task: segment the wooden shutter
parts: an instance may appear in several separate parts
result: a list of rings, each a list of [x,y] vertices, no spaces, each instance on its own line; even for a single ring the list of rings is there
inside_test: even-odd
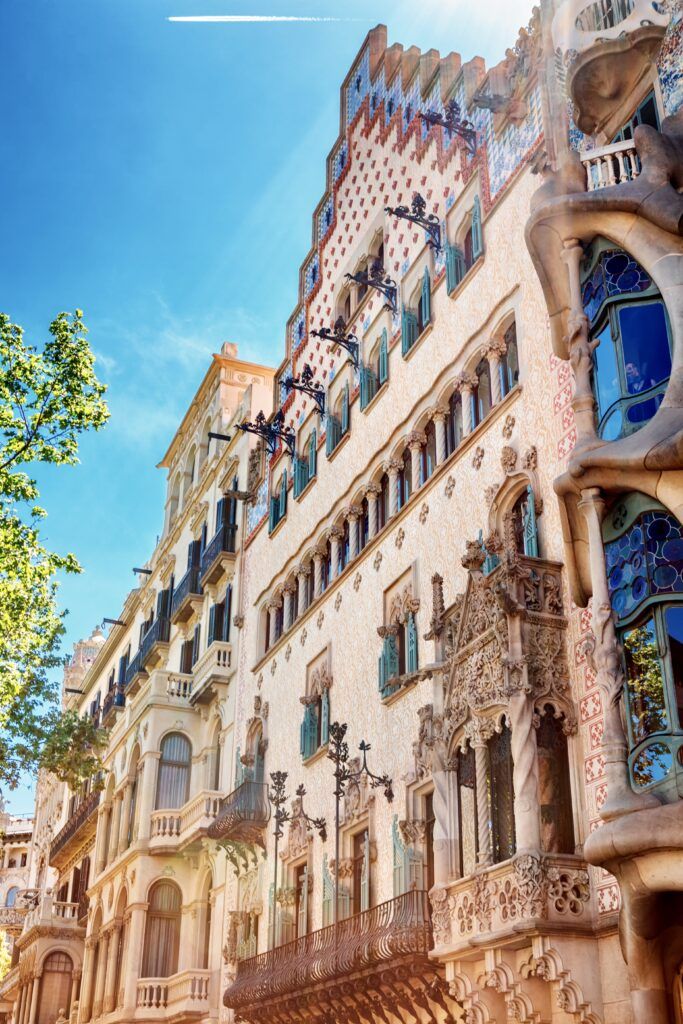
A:
[[[535,510],[535,500],[532,487],[528,484],[527,491],[527,500],[524,507],[523,519],[524,535],[524,550],[526,555],[534,557],[538,557],[538,540]]]
[[[379,352],[379,370],[378,379],[381,386],[388,378],[388,337],[386,327],[382,333]]]
[[[475,196],[472,214],[472,225],[471,229],[472,233],[472,258],[474,262],[483,254],[483,240],[481,216],[481,208],[479,196]]]
[[[349,428],[349,386],[347,382],[344,386],[342,396],[341,419],[341,434],[342,436],[346,434]]]
[[[428,267],[425,267],[423,278],[422,287],[423,324],[425,325],[431,322],[431,281]]]
[[[313,429],[309,439],[308,466],[308,479],[310,480],[316,476],[317,468],[317,431]]]
[[[418,640],[416,627],[413,613],[411,612],[408,616],[406,627],[407,653],[407,668],[408,672],[413,672],[417,670],[418,666]]]
[[[366,831],[364,836],[363,845],[363,857],[361,873],[360,909],[362,913],[370,908],[370,845],[368,832]]]

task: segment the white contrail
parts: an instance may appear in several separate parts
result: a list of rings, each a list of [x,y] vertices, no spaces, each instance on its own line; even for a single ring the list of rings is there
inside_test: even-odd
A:
[[[357,19],[333,17],[301,16],[233,15],[216,15],[214,16],[170,16],[167,20],[174,22],[216,22],[239,23],[264,22],[333,22],[361,20]]]

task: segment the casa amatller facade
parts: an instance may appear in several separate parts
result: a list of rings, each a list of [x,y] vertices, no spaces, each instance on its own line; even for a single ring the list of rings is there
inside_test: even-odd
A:
[[[163,535],[138,579],[111,629],[77,645],[64,700],[110,729],[103,775],[73,794],[49,777],[39,779],[27,886],[12,894],[13,966],[0,985],[0,1013],[8,1024],[234,1021],[244,1024],[505,1024],[683,1024],[683,369],[683,92],[681,7],[649,0],[544,0],[498,66],[389,43],[383,25],[369,33],[342,86],[340,132],[327,160],[327,188],[313,214],[313,244],[300,269],[298,302],[288,322],[283,359],[275,370],[241,361],[226,344],[212,362],[163,462],[169,478]]]

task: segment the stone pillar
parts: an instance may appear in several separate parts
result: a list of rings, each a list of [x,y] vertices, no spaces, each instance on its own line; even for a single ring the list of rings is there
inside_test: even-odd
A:
[[[426,437],[424,433],[420,431],[413,431],[409,436],[408,445],[411,455],[411,469],[412,485],[411,490],[413,494],[422,484],[421,475],[421,465],[422,451],[423,447],[426,442]]]
[[[123,795],[122,809],[119,833],[118,846],[118,854],[120,855],[127,847],[127,841],[132,798],[132,792],[133,786],[130,780],[126,783]]]
[[[99,810],[98,815],[97,833],[96,840],[95,873],[97,876],[103,871],[106,865],[107,855],[106,844],[108,819],[112,809],[110,802],[106,802]]]
[[[120,923],[115,923],[109,933],[108,955],[107,960],[104,993],[103,1011],[105,1014],[110,1012],[114,1009],[116,1002],[116,970],[121,928]]]
[[[491,385],[491,399],[492,405],[498,404],[502,398],[502,392],[500,370],[501,360],[505,354],[506,350],[505,342],[501,339],[494,339],[489,345],[484,354],[489,364],[489,369]]]
[[[384,463],[384,471],[388,474],[389,482],[389,516],[390,518],[396,515],[398,510],[398,476],[403,463],[397,459],[391,459]]]
[[[297,568],[297,577],[299,585],[298,594],[298,616],[304,615],[307,605],[307,581],[311,570],[310,565],[302,565]]]
[[[156,802],[157,768],[160,753],[156,751],[149,751],[142,756],[143,768],[139,783],[139,813],[137,817],[139,832],[138,838],[142,840],[149,839],[151,827],[151,816]]]
[[[284,630],[289,629],[294,621],[293,611],[294,605],[294,597],[296,589],[296,585],[292,581],[288,581],[283,588],[284,599],[283,626]]]
[[[431,417],[434,423],[435,429],[436,453],[436,464],[439,465],[444,462],[447,456],[446,420],[448,415],[448,409],[444,407],[438,406],[433,412]]]
[[[94,992],[94,997],[92,1011],[92,1017],[96,1019],[101,1015],[103,1006],[105,980],[106,976],[108,956],[109,938],[108,932],[101,931],[99,939],[100,943],[100,952],[98,958]]]
[[[590,340],[588,320],[584,312],[581,295],[580,264],[584,254],[580,241],[576,238],[564,240],[564,250],[562,255],[567,267],[569,286],[569,298],[570,310],[567,321],[567,344],[570,363],[574,374],[575,384],[572,402],[577,430],[577,441],[575,450],[595,443],[597,439],[595,420],[595,401],[592,384],[593,354],[595,343]]]
[[[465,436],[472,432],[473,427],[472,404],[472,397],[473,391],[477,384],[477,379],[475,375],[469,374],[461,374],[456,384],[461,396],[463,428],[463,435]]]
[[[138,903],[129,906],[130,913],[127,943],[128,954],[125,959],[123,966],[125,973],[123,984],[123,1017],[130,1020],[133,1016],[137,1001],[137,985],[140,975],[142,950],[143,952],[145,918],[147,907],[147,903]]]
[[[269,626],[269,648],[273,646],[278,641],[277,628],[277,612],[282,605],[282,601],[280,595],[276,595],[269,603],[267,607],[270,613]]]
[[[378,499],[381,492],[379,485],[375,484],[371,484],[367,486],[365,493],[368,501],[368,538],[371,539],[376,535],[378,524]]]
[[[358,536],[359,520],[362,514],[362,509],[357,506],[350,506],[346,511],[347,518],[349,523],[349,562],[357,557],[359,549],[359,541]]]
[[[94,936],[88,936],[85,940],[85,949],[83,967],[83,980],[79,1010],[79,1019],[83,1024],[91,1020],[91,1008],[94,985],[94,977],[93,972],[94,962],[94,953],[96,942]]]
[[[110,832],[109,853],[108,861],[111,862],[116,859],[118,852],[119,835],[120,827],[122,802],[123,792],[120,790],[113,795],[112,816],[112,823]]]
[[[35,1024],[37,1015],[39,991],[40,989],[40,974],[38,974],[32,979],[31,986],[31,994],[27,1019],[29,1024]],[[56,1009],[61,1009],[61,1006]]]
[[[479,730],[473,739],[473,745],[475,756],[476,793],[478,838],[478,855],[479,865],[483,867],[491,865],[492,859],[491,839],[489,827],[488,776],[488,749],[484,732]]]
[[[330,576],[333,580],[338,574],[339,568],[340,546],[343,540],[343,529],[339,526],[333,526],[329,531],[329,536],[331,548],[331,565]]]
[[[313,555],[314,577],[314,598],[318,598],[322,593],[322,566],[324,555],[320,550],[316,550]]]
[[[599,815],[606,821],[632,811],[657,806],[659,802],[653,794],[636,793],[631,789],[628,765],[628,746],[621,715],[621,701],[625,683],[625,679],[609,596],[602,533],[602,522],[605,511],[605,503],[599,488],[593,487],[582,490],[579,506],[587,522],[592,593],[592,624],[593,638],[587,653],[603,695],[604,725],[601,749],[604,756],[607,787],[607,796]]]

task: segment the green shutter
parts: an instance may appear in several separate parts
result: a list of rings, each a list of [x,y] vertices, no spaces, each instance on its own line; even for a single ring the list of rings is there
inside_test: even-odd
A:
[[[418,335],[417,316],[413,310],[403,307],[402,316],[402,354],[405,356],[411,349]]]
[[[379,383],[381,386],[388,378],[388,337],[386,328],[384,328],[381,337],[379,353],[379,375],[378,373]]]
[[[524,529],[524,546],[525,554],[534,557],[538,557],[538,539],[535,509],[535,500],[532,488],[530,484],[527,488],[527,499],[524,511],[523,525]]]
[[[483,240],[481,216],[481,208],[479,196],[477,195],[474,200],[474,204],[472,212],[472,255],[473,261],[477,260],[483,253]]]
[[[321,744],[324,745],[328,743],[329,739],[329,690],[324,690],[322,694],[321,703]]]
[[[349,428],[349,386],[347,382],[344,386],[342,397],[341,420],[341,435],[344,436],[347,432]]]
[[[308,480],[312,479],[316,476],[317,468],[317,433],[314,428],[309,439],[308,466]]]
[[[425,267],[422,285],[422,296],[423,316],[424,326],[431,322],[431,281],[428,267]]]
[[[413,612],[408,614],[408,620],[406,626],[407,654],[407,668],[408,672],[413,672],[417,670],[418,666],[418,637]]]

